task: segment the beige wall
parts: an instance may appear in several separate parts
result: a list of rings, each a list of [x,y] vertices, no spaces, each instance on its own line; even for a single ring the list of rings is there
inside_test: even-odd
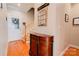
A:
[[[7,8],[6,10],[6,4],[3,4],[3,9],[0,8],[0,55],[2,55],[2,56],[7,54],[7,47],[8,39],[8,35],[7,30],[8,32],[7,27],[7,23],[6,19],[7,13],[6,12]]]
[[[74,26],[72,25],[72,21],[74,17],[79,17],[79,4],[72,4],[71,7],[71,18],[70,22],[71,20],[70,26],[71,24],[71,44],[79,46],[79,26]]]
[[[31,10],[27,11],[26,15],[27,14],[28,23],[27,21],[27,30],[26,30],[29,34],[29,32],[32,28],[34,24],[34,10],[33,9],[29,9]],[[29,31],[28,32],[28,30],[29,30]]]
[[[35,10],[31,9],[25,14],[27,14],[27,18],[28,20],[26,28],[26,31],[27,43],[30,43],[30,32],[34,26],[34,11]]]
[[[61,54],[64,49],[69,45],[70,39],[70,30],[69,21],[67,24],[65,21],[65,13],[68,13],[70,16],[70,4],[56,4],[56,31],[54,32],[56,32],[54,44],[55,45],[54,49],[55,51],[55,55],[57,55]]]

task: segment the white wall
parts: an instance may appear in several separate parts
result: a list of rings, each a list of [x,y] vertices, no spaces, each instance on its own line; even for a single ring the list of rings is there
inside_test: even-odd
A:
[[[8,42],[11,41],[18,40],[24,37],[25,32],[25,28],[22,23],[25,22],[26,22],[26,34],[29,33],[29,32],[33,26],[34,19],[33,12],[32,11],[25,13],[21,11],[13,9],[14,8],[8,8]],[[20,24],[19,22],[20,25],[20,29],[15,29],[15,28],[11,20],[12,17],[16,18],[20,18],[19,19]],[[29,38],[28,37],[28,39],[29,39]]]
[[[58,55],[66,48],[69,43],[70,38],[69,33],[69,24],[67,23],[65,23],[64,19],[65,21],[65,12],[67,12],[67,14],[70,10],[70,4],[57,4],[53,3],[52,5],[51,2],[48,8],[48,15],[47,26],[38,26],[38,15],[37,8],[42,4],[37,4],[33,5],[35,6],[35,14],[34,25],[35,25],[33,30],[31,31],[39,33],[48,34],[54,36],[54,40],[53,51],[54,55]]]
[[[6,9],[7,11],[6,6],[6,4],[3,4],[3,9],[0,8],[0,57],[2,54],[2,56],[7,54],[7,49],[8,37],[8,33],[7,30],[8,32],[7,27],[6,14],[7,16]]]
[[[24,36],[24,27],[22,23],[27,21],[27,17],[25,13],[12,9],[8,9],[8,41],[12,41],[20,39]],[[20,28],[18,29],[15,28],[12,22],[12,18],[11,20],[12,17],[16,18],[20,18],[19,19]]]
[[[70,26],[71,24],[71,44],[79,46],[79,26],[74,26],[72,25],[72,21],[74,17],[79,17],[79,4],[75,3],[77,4],[71,4],[71,18],[70,22],[71,20]]]

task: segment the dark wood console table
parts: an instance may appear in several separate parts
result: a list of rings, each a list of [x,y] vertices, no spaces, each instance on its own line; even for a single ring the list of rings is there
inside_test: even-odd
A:
[[[43,34],[35,33],[31,33],[30,36],[30,55],[33,56],[52,56],[53,54],[53,36]]]

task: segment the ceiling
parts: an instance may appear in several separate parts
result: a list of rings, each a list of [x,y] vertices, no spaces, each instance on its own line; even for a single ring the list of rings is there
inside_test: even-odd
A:
[[[28,10],[34,7],[34,4],[32,3],[7,3],[7,9],[12,9],[21,11],[27,13]]]

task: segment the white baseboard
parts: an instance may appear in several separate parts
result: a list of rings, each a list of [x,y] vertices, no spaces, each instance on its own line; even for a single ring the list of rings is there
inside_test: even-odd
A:
[[[63,56],[63,55],[67,50],[70,46],[69,44],[60,54],[59,56]]]
[[[59,56],[63,56],[65,52],[66,52],[69,47],[73,47],[79,49],[79,46],[73,45],[74,44],[69,44],[60,54]]]
[[[73,47],[79,49],[79,46],[71,44],[68,46]]]

